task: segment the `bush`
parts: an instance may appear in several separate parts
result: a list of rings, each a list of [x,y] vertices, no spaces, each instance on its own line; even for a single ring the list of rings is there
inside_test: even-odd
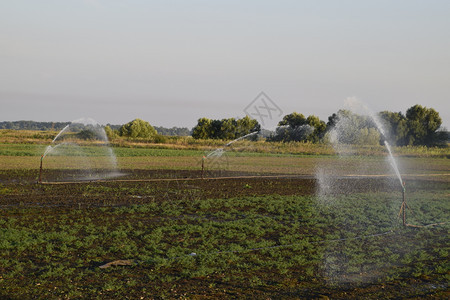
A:
[[[158,134],[153,137],[153,142],[156,143],[164,144],[165,143],[168,141],[167,137],[166,137],[162,135]]]
[[[120,136],[122,136],[134,138],[150,138],[154,137],[157,133],[155,129],[147,122],[143,120],[139,119],[136,119],[120,127],[119,132]]]
[[[110,141],[118,137],[119,136],[119,132],[118,130],[114,130],[109,126],[105,126],[105,128],[104,129],[107,136]]]

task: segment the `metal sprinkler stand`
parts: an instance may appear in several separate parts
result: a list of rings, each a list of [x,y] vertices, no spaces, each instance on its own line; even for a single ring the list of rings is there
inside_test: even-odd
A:
[[[402,204],[400,208],[399,215],[398,215],[399,217],[401,213],[402,214],[403,224],[403,226],[407,226],[406,221],[406,207],[407,209],[406,199],[405,192],[406,194],[405,182],[403,182],[402,187]]]
[[[40,164],[39,175],[38,183],[42,183],[42,168],[44,155],[42,155],[40,160]]]
[[[403,182],[402,185],[402,193],[403,199],[398,216],[399,218],[401,213],[402,214],[403,220],[403,226],[405,226],[417,228],[421,228],[439,225],[447,224],[449,222],[444,222],[436,223],[425,225],[415,225],[406,223],[406,210],[408,207],[408,206],[406,202],[405,192],[406,194],[405,182]]]
[[[204,166],[205,156],[202,157],[201,172],[201,178],[204,179]]]

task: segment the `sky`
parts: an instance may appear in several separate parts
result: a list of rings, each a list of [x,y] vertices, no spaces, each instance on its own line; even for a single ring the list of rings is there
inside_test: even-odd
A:
[[[358,99],[376,112],[385,110],[404,113],[416,103],[439,111],[445,127],[450,128],[450,0],[424,0],[368,1],[360,0],[269,1],[223,0],[160,1],[134,0],[65,0],[15,1],[0,0],[0,121],[32,120],[37,121],[70,121],[88,116],[103,124],[123,124],[139,117],[156,126],[193,127],[201,116],[216,119],[245,116],[247,108],[263,91],[284,116],[295,111],[307,116],[313,114],[324,120],[343,107],[348,97]]]

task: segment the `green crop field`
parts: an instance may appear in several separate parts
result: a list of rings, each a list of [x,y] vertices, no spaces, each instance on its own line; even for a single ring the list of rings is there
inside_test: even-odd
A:
[[[407,226],[402,226],[402,191],[384,153],[343,157],[272,150],[267,153],[247,144],[241,144],[217,157],[208,156],[214,148],[185,149],[113,146],[120,177],[100,180],[85,175],[88,168],[101,169],[110,156],[101,146],[81,145],[75,150],[51,153],[43,159],[42,184],[37,183],[40,159],[48,145],[0,143],[0,297],[8,299],[75,299],[79,298],[120,299],[184,298],[195,299],[242,298],[424,298],[449,298],[449,244],[448,240],[450,203],[449,164],[447,155],[404,155],[397,157],[406,186]]]
[[[349,296],[369,298],[430,295],[444,296],[447,290],[449,264],[448,225],[425,228],[404,228],[397,216],[401,201],[399,192],[367,192],[322,199],[312,196],[268,194],[251,196],[207,195],[208,183],[183,182],[178,185],[132,184],[82,184],[69,188],[57,185],[44,186],[31,192],[31,197],[72,197],[72,203],[48,201],[28,204],[25,196],[22,203],[2,203],[0,256],[1,264],[0,292],[4,295],[13,295],[19,298],[67,298],[86,297],[91,298],[194,297],[290,297]],[[409,222],[421,225],[447,221],[449,208],[448,198],[449,184],[417,182],[408,197],[408,202],[414,214],[409,217]],[[30,192],[27,187],[2,185],[1,194],[15,196]],[[259,189],[255,182],[246,180],[232,186],[235,191]],[[124,198],[137,200],[127,205],[117,203]],[[126,266],[113,266],[120,259]],[[113,263],[110,268],[99,268],[108,263]],[[168,195],[163,195],[164,190],[170,191]],[[280,187],[273,186],[274,192]]]

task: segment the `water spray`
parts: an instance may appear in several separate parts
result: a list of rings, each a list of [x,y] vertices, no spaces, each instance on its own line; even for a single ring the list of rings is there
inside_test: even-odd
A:
[[[389,162],[402,188],[402,202],[398,216],[399,219],[402,214],[403,224],[405,226],[409,226],[411,225],[406,223],[406,210],[408,207],[406,201],[406,192],[405,183],[402,178],[397,162],[393,154],[390,143],[388,142],[389,138],[387,132],[384,128],[383,124],[378,115],[373,112],[369,107],[354,98],[348,98],[346,101],[346,106],[355,114],[359,114],[370,118],[380,133],[381,143],[387,148]],[[342,143],[341,138],[347,139],[344,133],[351,132],[350,129],[353,130],[358,128],[349,117],[343,114],[338,114],[338,120],[330,134],[333,145],[340,155],[341,150],[337,146]]]
[[[235,139],[229,142],[222,147],[215,150],[202,157],[201,169],[201,173],[202,179],[204,178],[204,174],[205,160],[209,159],[210,157],[214,158],[218,158],[222,156],[225,152],[225,148],[229,147],[234,143],[240,141],[249,137],[260,133],[260,131],[255,131],[253,132],[245,135],[241,137]]]
[[[254,135],[259,133],[261,131],[255,131],[251,133],[250,133],[231,141],[224,146],[227,147],[236,142],[242,140],[246,138]]]
[[[80,174],[86,174],[85,177],[90,178],[94,177],[97,178],[99,177],[103,179],[124,175],[118,172],[117,160],[113,150],[109,145],[109,141],[107,136],[103,127],[94,120],[89,118],[83,118],[71,122],[62,129],[58,133],[47,147],[41,157],[39,172],[38,183],[42,183],[43,161],[47,155],[54,154],[62,157],[70,157],[75,156],[79,157],[82,164],[79,163]],[[83,144],[76,141],[86,138],[77,134],[84,131],[88,131],[93,134],[94,144],[100,146],[98,148],[100,155],[107,158],[101,160],[102,163],[108,164],[96,169],[91,168],[92,163],[88,153],[84,153]],[[77,179],[85,179],[87,178],[79,177]],[[57,148],[59,152],[55,152]]]

